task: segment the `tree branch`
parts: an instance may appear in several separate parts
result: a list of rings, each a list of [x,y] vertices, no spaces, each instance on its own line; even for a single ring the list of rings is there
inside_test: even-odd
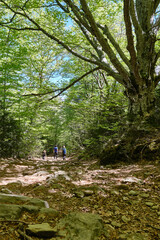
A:
[[[102,47],[103,51],[107,54],[110,59],[110,60],[115,68],[123,77],[127,82],[128,80],[128,73],[121,63],[120,63],[112,49],[109,44],[107,40],[99,30],[97,25],[95,21],[91,12],[90,11],[86,2],[86,0],[80,0],[81,5],[84,12],[87,17],[87,19],[91,26],[91,30],[92,35],[94,35],[97,39]]]
[[[160,57],[160,50],[159,50],[156,55],[155,60],[155,66],[157,62]]]
[[[64,3],[65,1],[67,5],[68,3],[68,7],[69,6],[76,17],[76,18],[72,16],[70,17],[76,22],[78,21],[82,25],[90,32],[91,32],[91,28],[88,22],[88,20],[85,15],[86,14],[82,14],[82,11],[70,0],[64,0]]]
[[[160,75],[159,75],[155,77],[155,86],[157,86],[160,81]]]
[[[37,93],[25,94],[22,96],[42,96],[54,93],[58,91],[60,91],[60,92],[51,98],[48,100],[50,100],[57,97],[62,94],[62,93],[68,89],[76,83],[78,82],[85,77],[91,73],[100,69],[101,68],[97,67],[93,69],[92,69],[88,72],[83,75],[74,81],[70,84],[65,87],[66,88],[55,89],[55,90],[43,93]]]
[[[152,28],[156,29],[158,31],[160,27],[160,16],[159,16],[156,21]]]
[[[56,1],[57,4],[64,12],[69,13],[69,12],[68,8],[66,8],[57,0]]]
[[[70,84],[64,88],[57,94],[51,98],[47,100],[52,100],[52,99],[57,97],[63,93],[65,91],[71,87],[76,83],[78,82],[85,77],[91,73],[100,69],[101,68],[97,67],[93,69],[83,75],[74,81]]]
[[[20,15],[26,18],[38,28],[27,27],[21,28],[11,27],[9,28],[11,29],[20,30],[18,31],[23,30],[33,30],[40,31],[48,37],[56,42],[64,48],[69,52],[73,54],[75,56],[87,62],[97,65],[100,65],[95,61],[93,60],[83,56],[79,54],[72,49],[62,41],[53,35],[48,32],[43,28],[36,22],[25,13],[20,12],[16,11],[9,7],[9,9],[15,13],[15,14]],[[3,23],[4,24],[0,24],[4,26],[6,25]],[[0,1],[4,2],[3,0]],[[6,26],[6,27],[10,27],[9,26]]]
[[[142,29],[140,24],[139,23],[138,18],[137,20],[137,15],[135,11],[135,5],[133,0],[130,0],[130,13],[132,20],[133,25],[135,29],[136,36],[139,38],[143,39]]]
[[[53,40],[58,44],[60,45],[69,52],[75,56],[85,61],[93,64],[108,72],[108,74],[112,76],[114,78],[119,82],[124,85],[126,85],[125,84],[122,77],[112,69],[106,61],[98,61],[98,59],[94,60],[90,58],[85,57],[76,52],[68,45],[55,36],[50,33],[43,28],[36,22],[30,17],[29,17],[27,13],[23,10],[23,12],[16,11],[6,4],[5,4],[4,0],[0,0],[2,2],[6,5],[5,6],[15,13],[17,15],[23,16],[23,17],[28,19],[33,25],[37,27],[37,28],[30,27],[26,27],[18,28],[10,26],[10,29],[21,30],[27,30],[40,31],[48,37]],[[127,80],[128,77],[127,72],[124,69],[123,74]],[[111,60],[114,61],[114,58]],[[70,0],[65,0],[68,1]],[[5,25],[4,23],[3,25]],[[9,27],[8,25],[7,27]],[[83,22],[84,24],[84,21]]]
[[[112,44],[117,51],[120,56],[124,62],[129,68],[129,69],[131,68],[129,60],[125,55],[121,49],[119,45],[114,38],[110,32],[108,27],[106,26],[108,25],[103,26],[99,24],[97,24],[98,27],[103,30],[104,35],[105,34]]]
[[[154,10],[155,12],[160,2],[160,0],[155,0],[154,3]]]
[[[25,97],[32,96],[43,96],[54,93],[58,91],[62,91],[64,89],[62,88],[58,89],[56,89],[48,92],[42,93],[33,93],[27,94],[21,95]]]
[[[93,37],[92,33],[91,28],[88,23],[86,17],[85,19],[85,14],[79,13],[80,12],[77,6],[73,4],[73,2],[69,0],[65,0],[65,1],[69,6],[72,10],[74,14],[77,17],[75,17],[71,15],[70,16],[75,23],[77,23],[77,24],[81,30],[85,37],[91,45],[96,52],[97,52],[98,56],[98,57],[96,56],[92,53],[91,54],[96,60],[97,64],[98,62],[100,67],[101,64],[101,62],[105,57],[104,58],[104,53],[101,48],[100,50],[101,47],[95,37],[92,41],[91,37],[92,35],[92,39]],[[60,4],[58,0],[56,0],[56,1],[61,8],[63,10],[68,13],[68,11]],[[81,18],[81,14],[83,15]],[[110,69],[111,71],[111,66]],[[91,34],[91,36],[89,35]],[[99,59],[97,58],[99,57]]]
[[[26,7],[27,3],[31,0],[26,0],[26,2],[24,4],[22,8]]]
[[[138,69],[137,62],[136,52],[134,46],[134,41],[132,32],[132,28],[129,12],[130,12],[129,10],[129,6],[130,0],[124,0],[124,18],[126,30],[127,41],[128,43],[127,48],[130,54],[132,70],[135,77],[139,85],[140,83],[141,85],[141,80]]]

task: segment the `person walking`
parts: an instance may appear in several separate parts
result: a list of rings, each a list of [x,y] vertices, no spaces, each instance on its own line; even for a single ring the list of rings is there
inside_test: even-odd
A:
[[[46,160],[46,155],[47,157],[46,152],[46,150],[43,150],[42,155],[42,159],[45,160]]]
[[[62,151],[63,160],[65,160],[66,156],[66,150],[65,146],[63,146]]]
[[[58,148],[56,144],[53,150],[54,154],[54,160],[56,158],[57,160],[58,154]]]

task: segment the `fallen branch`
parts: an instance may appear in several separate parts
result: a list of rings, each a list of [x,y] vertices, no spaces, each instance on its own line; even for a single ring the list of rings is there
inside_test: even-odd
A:
[[[22,223],[26,225],[32,224],[34,224],[30,222],[26,222],[19,220],[7,220],[3,219],[5,220],[0,219],[0,222],[13,222]]]
[[[34,239],[30,237],[25,233],[18,229],[17,231],[23,238],[24,236],[24,239],[28,240],[32,240]]]

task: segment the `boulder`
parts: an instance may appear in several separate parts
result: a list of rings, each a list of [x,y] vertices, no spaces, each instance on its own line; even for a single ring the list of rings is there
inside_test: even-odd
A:
[[[55,232],[51,226],[47,223],[41,223],[43,224],[38,224],[28,225],[28,229],[27,227],[26,232],[28,235],[44,238],[50,238],[55,236]]]
[[[24,196],[18,195],[8,194],[4,194],[0,193],[0,204],[14,204],[19,205],[20,203],[20,205],[24,204],[27,205],[31,205],[41,207],[49,207],[47,202],[40,199],[32,198]]]
[[[59,237],[55,239],[76,240],[97,240],[104,230],[102,220],[100,216],[96,214],[86,213],[72,212],[62,219],[59,222],[55,227],[54,229]]]
[[[10,205],[4,204],[0,204],[0,219],[11,220],[18,220],[21,216],[22,212],[22,208],[20,206],[16,205]]]
[[[41,208],[38,214],[38,219],[41,220],[42,218],[42,220],[47,218],[48,219],[53,219],[57,217],[58,217],[59,213],[60,212],[51,208]]]

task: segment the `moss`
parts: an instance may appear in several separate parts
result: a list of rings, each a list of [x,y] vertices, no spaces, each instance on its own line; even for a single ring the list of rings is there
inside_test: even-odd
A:
[[[160,136],[159,132],[150,132],[142,130],[140,131],[137,130],[136,132],[129,132],[120,140],[116,142],[109,143],[106,147],[101,154],[100,159],[100,164],[105,165],[110,164],[114,164],[118,162],[137,162],[143,160],[151,161],[155,161],[159,159],[160,153]]]

